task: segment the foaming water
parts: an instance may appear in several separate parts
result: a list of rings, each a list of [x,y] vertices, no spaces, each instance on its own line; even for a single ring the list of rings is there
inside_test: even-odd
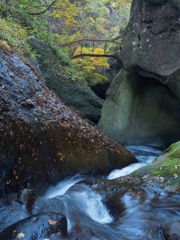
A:
[[[109,179],[113,179],[117,178],[121,176],[129,175],[130,174],[136,170],[142,167],[151,162],[161,154],[163,150],[157,148],[145,146],[127,146],[126,148],[133,153],[136,157],[139,163],[135,163],[128,166],[122,169],[116,169],[111,172],[108,176],[107,178]]]
[[[81,174],[76,174],[76,175],[70,178],[66,178],[66,179],[62,181],[54,187],[48,190],[45,196],[45,197],[50,198],[55,198],[56,196],[60,196],[65,194],[68,190],[69,189],[74,185],[79,182],[85,179],[86,178],[80,175]]]
[[[86,213],[87,215],[95,221],[101,223],[107,223],[112,222],[113,218],[110,215],[105,206],[102,202],[102,198],[99,194],[94,192],[87,186],[79,184],[79,185],[73,188],[74,185],[84,179],[84,178],[79,175],[75,175],[75,176],[69,179],[66,179],[60,183],[55,187],[47,192],[45,196],[48,198],[55,198],[66,202],[66,207],[65,205],[64,211],[66,211],[66,215],[69,212],[68,207],[69,205],[77,211]]]
[[[39,199],[34,206],[35,215],[42,212],[54,212],[63,214],[66,216],[68,224],[68,236],[62,239],[77,240],[83,239],[84,240],[137,240],[164,240],[162,233],[162,226],[170,221],[180,219],[180,194],[167,193],[161,190],[155,189],[151,186],[145,189],[140,188],[130,192],[128,191],[116,198],[116,205],[118,213],[114,218],[110,213],[104,202],[109,201],[108,192],[103,196],[94,191],[88,186],[82,183],[75,183],[77,180],[77,175],[71,179],[64,180],[62,184],[67,184],[66,191],[56,187],[61,185],[63,189],[65,189],[63,185],[58,184],[51,192],[51,195]],[[29,216],[24,205],[16,203],[16,197],[11,195],[2,201],[0,201],[0,212],[1,216],[0,225],[0,231],[11,224]],[[123,207],[120,212],[118,205],[123,203]],[[116,190],[113,194],[117,196]],[[56,198],[51,198],[53,194]],[[112,198],[112,204],[114,204],[114,200]],[[69,185],[71,181],[71,186],[69,189]],[[65,194],[61,194],[63,190]]]
[[[148,185],[144,188],[141,183],[131,190],[128,185],[119,184],[114,181],[114,190],[110,187],[108,192],[108,187],[106,188],[104,181],[99,180],[101,192],[93,191],[91,187],[80,182],[80,181],[86,178],[79,175],[66,179],[47,191],[44,197],[38,198],[34,205],[33,209],[31,213],[27,212],[25,205],[21,204],[16,201],[18,195],[12,194],[0,199],[0,231],[12,224],[30,216],[45,212],[52,212],[64,214],[66,216],[68,225],[68,236],[61,238],[54,238],[55,240],[59,239],[64,240],[125,240],[164,240],[162,231],[162,227],[167,223],[174,220],[180,220],[180,195],[176,193],[168,193],[163,190]],[[139,160],[139,165],[146,164],[153,159],[162,152],[159,150],[153,152],[153,148],[141,147],[131,147]],[[129,172],[128,167],[120,170],[122,175]],[[136,168],[136,165],[131,165],[131,170]],[[112,181],[107,181],[108,185]],[[140,151],[135,153],[139,149]],[[121,190],[123,188],[123,194]]]

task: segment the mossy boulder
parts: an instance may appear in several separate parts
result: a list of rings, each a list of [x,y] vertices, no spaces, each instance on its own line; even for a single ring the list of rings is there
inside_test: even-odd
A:
[[[160,157],[154,160],[154,161],[147,165],[137,170],[131,174],[134,178],[134,176],[138,177],[142,177],[148,174],[151,178],[153,177],[163,183],[167,189],[169,189],[180,190],[179,182],[180,178],[180,142],[175,142],[177,143],[172,144],[164,153],[160,155]],[[167,179],[166,180],[166,181],[163,180]]]
[[[18,191],[23,188],[29,187],[40,193],[45,192],[47,188],[50,184],[55,184],[60,180],[80,172],[91,176],[106,175],[115,168],[121,168],[137,161],[134,155],[80,118],[75,112],[60,101],[43,83],[39,76],[31,65],[17,53],[11,53],[6,50],[0,50],[0,132],[0,194],[13,191]]]

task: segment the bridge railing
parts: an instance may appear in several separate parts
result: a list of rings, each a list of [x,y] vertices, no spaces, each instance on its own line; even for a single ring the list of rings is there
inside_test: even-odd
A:
[[[117,57],[113,54],[107,52],[107,47],[108,43],[113,43],[115,45],[115,49],[117,53],[120,49],[120,43],[117,42],[113,40],[106,40],[88,39],[82,39],[77,41],[76,41],[61,45],[61,47],[70,47],[74,45],[76,45],[80,46],[80,51],[77,55],[77,53],[73,54],[72,58],[76,58],[85,56],[96,57],[111,57],[116,59]],[[102,51],[99,55],[96,51],[95,53],[95,44],[97,44],[97,43],[101,44],[101,48],[103,43],[104,43],[103,48],[103,53]],[[83,52],[83,46],[88,43],[89,46],[89,42],[92,43],[92,47],[89,51],[89,53],[85,52]],[[91,54],[90,52],[91,50]]]

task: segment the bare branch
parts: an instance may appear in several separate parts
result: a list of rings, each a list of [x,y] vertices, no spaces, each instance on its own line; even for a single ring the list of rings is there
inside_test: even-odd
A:
[[[49,10],[52,6],[52,4],[53,6],[56,1],[57,0],[55,0],[44,10],[44,11],[36,13],[28,12],[26,12],[30,15],[40,15],[44,13]]]

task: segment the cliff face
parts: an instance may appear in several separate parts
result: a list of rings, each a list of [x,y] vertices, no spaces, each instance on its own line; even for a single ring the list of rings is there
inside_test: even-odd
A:
[[[148,144],[153,143],[166,145],[180,138],[180,127],[179,127],[180,113],[179,103],[180,97],[180,60],[179,56],[180,50],[180,5],[178,1],[172,0],[135,0],[132,2],[131,17],[125,32],[121,47],[121,51],[119,57],[123,70],[115,77],[106,95],[106,101],[102,110],[102,117],[98,125],[98,128],[113,138],[126,144],[138,144],[143,143]]]
[[[179,100],[180,98],[180,60],[179,56],[180,50],[180,2],[173,0],[159,0],[154,1],[144,0],[134,0],[132,6],[130,22],[129,23],[126,30],[124,39],[121,47],[122,49],[119,56],[124,69],[132,73],[138,73],[143,76],[157,79],[163,84],[167,85],[168,87]]]

